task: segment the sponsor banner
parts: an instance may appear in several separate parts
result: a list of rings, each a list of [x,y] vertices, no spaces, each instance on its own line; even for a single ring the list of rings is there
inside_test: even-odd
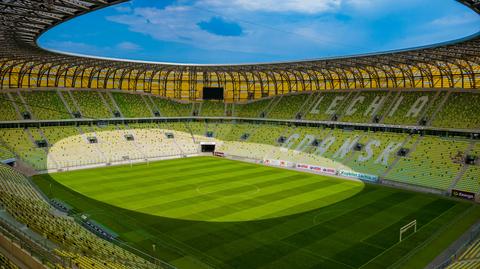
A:
[[[311,165],[303,164],[297,164],[296,166],[298,169],[309,170],[310,166]]]
[[[267,159],[262,162],[266,165],[274,166],[287,167],[294,167],[295,165],[294,163],[287,161],[281,160],[277,160]]]
[[[305,164],[298,164],[295,166],[299,169],[307,170],[312,171],[319,173],[331,175],[335,175],[337,174],[337,170],[333,168],[329,168],[318,166],[309,165]]]
[[[359,179],[363,181],[376,182],[378,181],[378,176],[360,173],[355,172],[351,171],[341,170],[339,173],[340,177],[341,176],[352,178]]]
[[[225,153],[221,152],[214,152],[214,156],[221,157],[225,157]]]
[[[454,197],[460,198],[468,200],[475,200],[475,193],[474,193],[463,191],[453,189],[451,192],[451,195]]]

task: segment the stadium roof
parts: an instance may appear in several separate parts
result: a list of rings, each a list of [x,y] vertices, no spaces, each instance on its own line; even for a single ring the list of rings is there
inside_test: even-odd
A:
[[[126,0],[47,0],[43,1],[25,0],[2,0],[0,4],[0,62],[1,88],[41,87],[41,80],[54,80],[54,86],[77,87],[76,79],[88,80],[87,86],[101,88],[122,88],[122,81],[128,80],[128,90],[140,90],[139,83],[144,84],[157,80],[166,87],[166,80],[197,80],[197,74],[213,74],[217,82],[253,81],[277,86],[279,80],[291,83],[323,83],[325,89],[364,88],[431,87],[454,88],[477,88],[480,62],[480,33],[460,40],[418,48],[373,54],[292,62],[227,65],[193,65],[132,61],[75,55],[43,50],[36,43],[39,36],[46,31],[59,24],[86,13],[123,2]],[[480,14],[480,0],[457,0],[475,11]],[[59,83],[63,76],[71,80],[70,85]],[[109,86],[108,80],[119,80],[120,82]],[[103,84],[92,83],[93,79],[104,80]],[[149,88],[140,89],[152,92],[152,84]],[[80,81],[81,88],[86,86]]]

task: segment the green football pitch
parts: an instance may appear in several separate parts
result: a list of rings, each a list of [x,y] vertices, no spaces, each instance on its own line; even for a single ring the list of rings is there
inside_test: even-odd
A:
[[[74,207],[76,212],[82,212],[111,229],[130,245],[169,262],[180,268],[273,268],[422,268],[459,236],[480,217],[480,208],[474,204],[447,199],[437,196],[422,194],[346,180],[212,157],[195,157],[128,166],[119,166],[34,176],[35,183],[50,197],[59,199]],[[408,234],[405,240],[399,243],[399,228],[414,220],[418,220],[417,233]]]

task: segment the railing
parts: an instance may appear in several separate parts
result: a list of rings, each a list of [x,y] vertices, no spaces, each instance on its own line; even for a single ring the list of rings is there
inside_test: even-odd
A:
[[[438,269],[443,269],[447,267],[454,262],[456,262],[458,257],[477,239],[479,238],[480,234],[480,222],[479,222],[471,229],[470,230],[464,239],[464,243],[459,247],[455,247],[453,251],[452,249],[453,254],[452,254],[444,261],[440,264],[437,266],[433,268]],[[463,235],[462,238],[463,240]]]

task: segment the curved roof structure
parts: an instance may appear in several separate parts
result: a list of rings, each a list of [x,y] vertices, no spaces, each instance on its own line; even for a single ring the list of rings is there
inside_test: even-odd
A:
[[[23,0],[2,0],[0,4],[0,70],[1,88],[25,88],[48,87],[118,89],[149,92],[167,97],[188,100],[202,99],[202,87],[224,87],[227,101],[239,101],[295,92],[337,89],[417,88],[480,88],[480,34],[446,43],[406,50],[364,55],[293,62],[258,64],[224,65],[188,65],[132,61],[63,54],[44,50],[38,47],[36,41],[41,34],[61,23],[86,13],[123,2],[126,0],[47,0],[43,1]],[[475,11],[480,14],[480,0],[457,0]]]

